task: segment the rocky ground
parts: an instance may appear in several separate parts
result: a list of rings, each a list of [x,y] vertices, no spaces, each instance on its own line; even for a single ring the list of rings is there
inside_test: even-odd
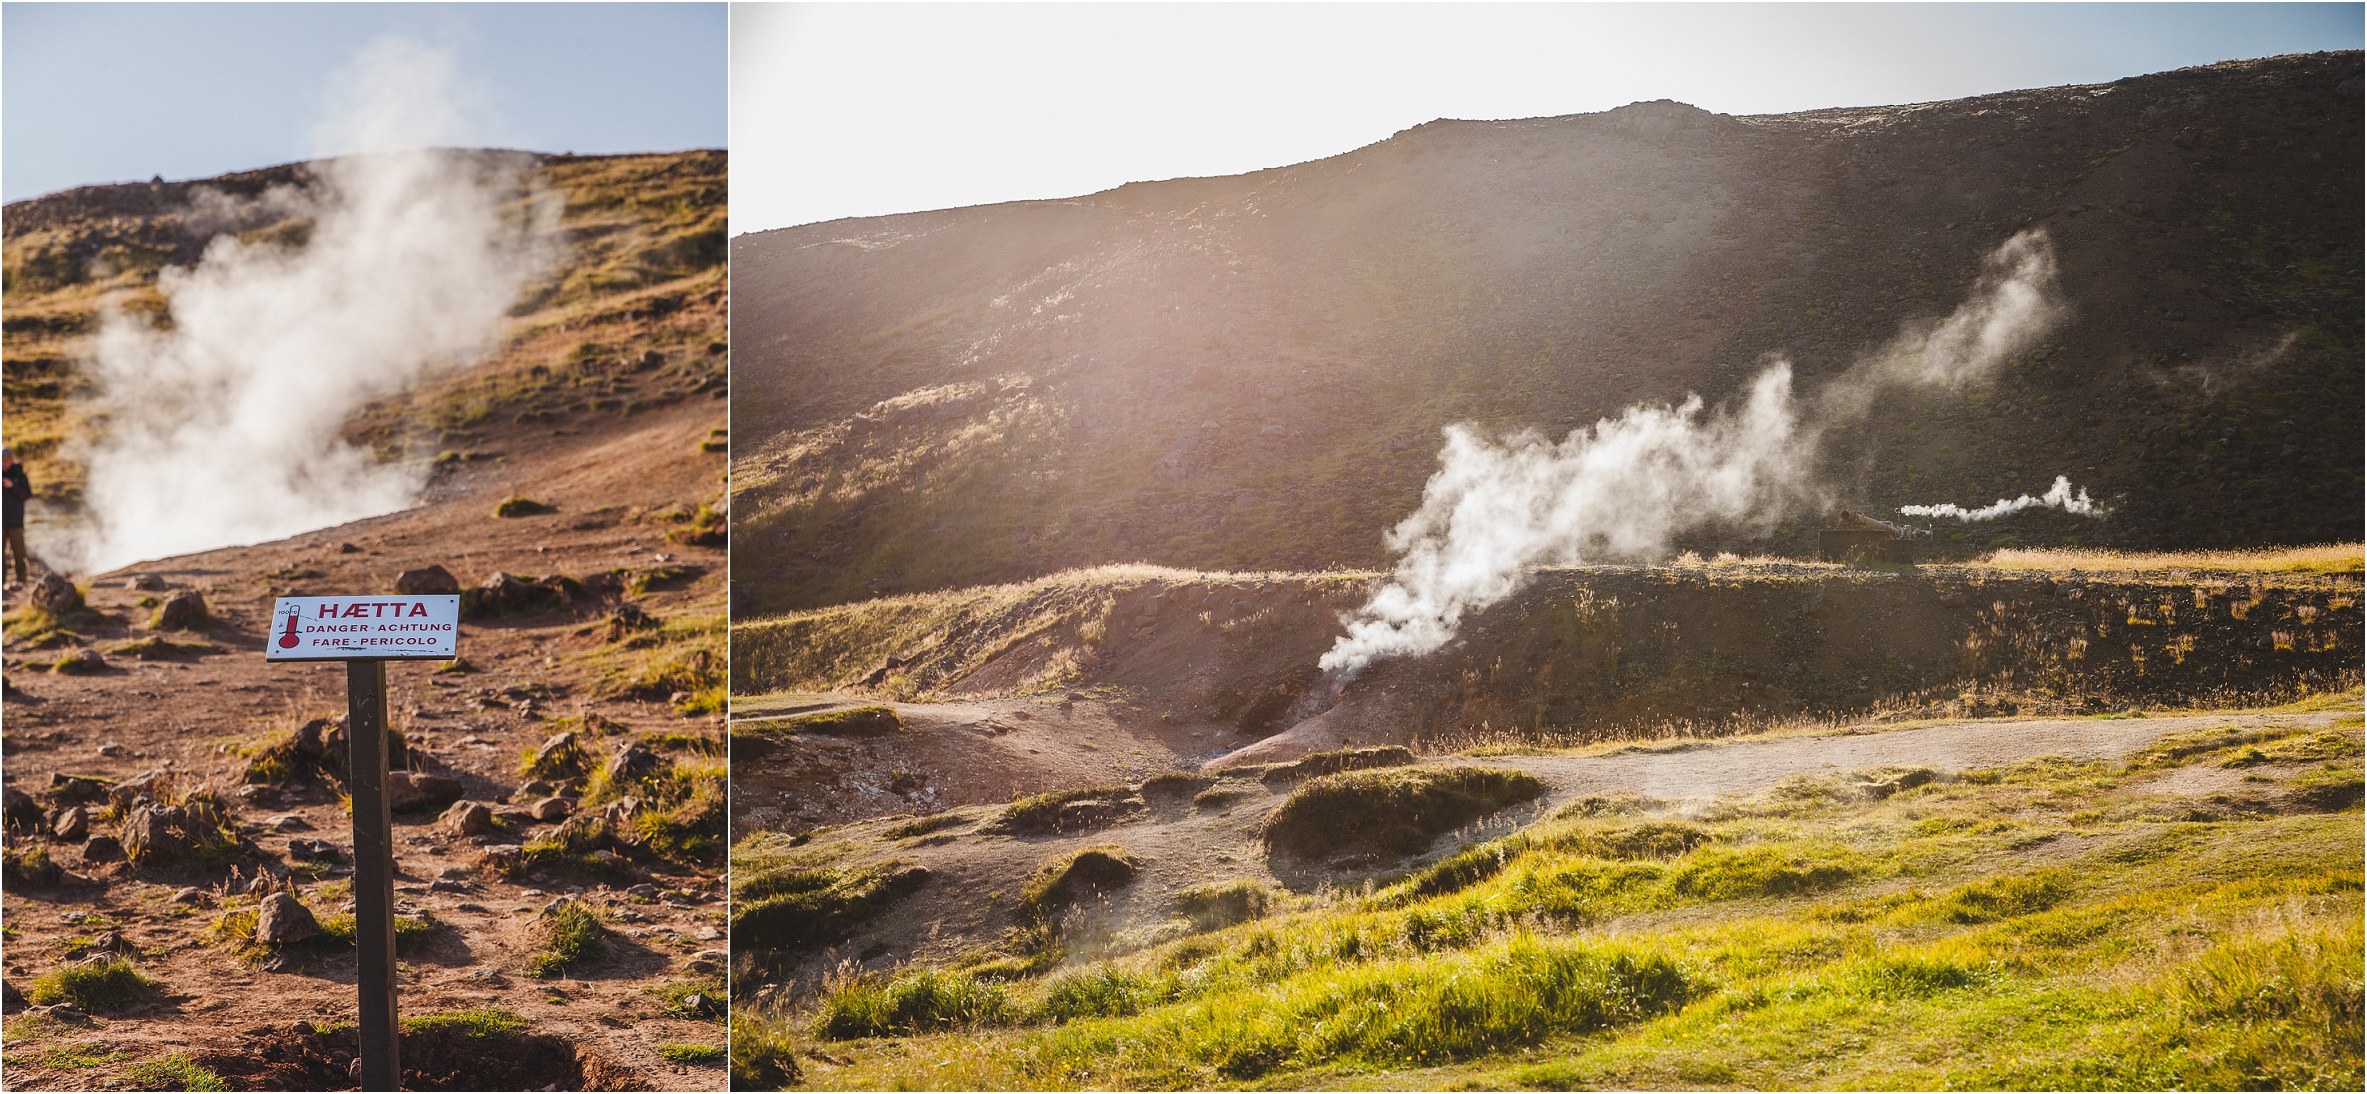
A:
[[[326,1028],[353,1020],[355,963],[350,946],[322,940],[258,947],[251,915],[263,893],[291,894],[326,928],[346,903],[351,831],[334,778],[306,778],[303,751],[268,746],[335,727],[345,707],[343,666],[266,664],[260,655],[273,595],[391,591],[399,573],[438,565],[473,589],[497,574],[576,578],[571,603],[548,599],[464,623],[459,663],[395,663],[388,672],[393,725],[406,739],[421,801],[396,816],[398,911],[426,924],[401,950],[400,1009],[408,1016],[491,1007],[514,1013],[608,1081],[668,1090],[723,1087],[720,1064],[666,1059],[659,1046],[725,1043],[716,988],[727,950],[720,854],[663,854],[623,836],[535,867],[516,856],[557,833],[586,787],[584,777],[528,780],[520,762],[558,732],[576,732],[595,782],[616,756],[705,779],[719,801],[722,549],[682,544],[688,511],[717,493],[724,457],[703,448],[723,422],[723,404],[702,399],[636,415],[577,435],[495,437],[504,454],[441,479],[422,507],[276,542],[168,559],[82,579],[87,609],[66,618],[66,636],[7,639],[6,762],[11,868],[4,894],[9,1011],[6,1064],[10,1088],[91,1089],[153,1084],[159,1059],[265,1046],[300,1022]],[[24,1008],[44,976],[110,953],[123,956],[156,986],[113,1010]],[[550,907],[576,900],[599,919],[606,954],[533,976],[527,966],[550,947]],[[210,618],[185,630],[154,629],[151,606],[186,590],[201,595]],[[158,810],[171,810],[159,853],[124,861]],[[547,504],[550,513],[496,519],[495,503],[519,494]],[[685,662],[708,665],[709,686],[666,676]],[[249,775],[272,755],[293,762],[295,777]],[[27,588],[10,589],[11,619],[22,621]]]

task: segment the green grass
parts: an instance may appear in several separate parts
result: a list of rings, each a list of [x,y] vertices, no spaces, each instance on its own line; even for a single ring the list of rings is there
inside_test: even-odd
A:
[[[2290,730],[2171,740],[2124,763],[2038,760],[1916,782],[1885,771],[1801,780],[1678,818],[1635,799],[1583,801],[1365,894],[1327,890],[1191,935],[1149,932],[1030,981],[959,963],[837,979],[779,1012],[748,1017],[778,1042],[812,1035],[842,1064],[802,1076],[815,1089],[1390,1086],[1447,1089],[1618,1087],[2357,1088],[2361,1085],[2362,827],[2357,804],[2292,796],[2288,774],[2206,820],[2185,820],[2191,800],[2152,796],[2142,776],[2171,767],[2218,767],[2250,749],[2312,755],[2344,746]]]
[[[674,1017],[696,1020],[721,1021],[724,1017],[723,1005],[728,996],[725,987],[719,979],[708,978],[662,984],[643,989],[656,997],[662,1009]],[[711,1012],[702,1012],[692,1006],[688,1001],[692,995],[703,995],[714,1002],[716,1008]]]
[[[813,862],[772,849],[780,837],[759,834],[742,843],[733,854],[731,935],[736,950],[797,949],[829,944],[887,907],[917,884],[918,877],[896,861],[857,866]]]
[[[783,1090],[797,1083],[803,1074],[796,1058],[796,1046],[785,1023],[761,1019],[751,1015],[735,1014],[730,1024],[730,1073],[733,1090]]]
[[[723,1062],[727,1054],[726,1049],[718,1045],[699,1043],[660,1043],[654,1050],[662,1058],[675,1063],[693,1065],[709,1065]]]
[[[918,818],[892,826],[882,833],[883,838],[892,840],[912,838],[931,834],[948,828],[964,826],[973,822],[975,818],[967,815],[949,812]]]
[[[1141,862],[1121,846],[1105,845],[1082,849],[1056,858],[1042,866],[1023,888],[1017,911],[1022,919],[1037,922],[1049,921],[1071,906],[1090,896],[1123,887],[1133,881]]]
[[[25,989],[27,998],[36,1005],[70,1004],[87,1012],[98,1013],[119,1010],[156,998],[160,993],[159,984],[121,956],[63,965],[37,978]]]
[[[576,900],[565,900],[541,914],[534,928],[538,948],[523,967],[527,975],[539,978],[556,978],[576,973],[601,961],[607,954],[607,929],[591,909]]]
[[[803,733],[845,737],[891,736],[904,728],[894,709],[884,705],[864,705],[786,717],[738,720],[731,725],[734,738],[778,740]]]
[[[231,1089],[219,1075],[197,1064],[186,1054],[176,1052],[156,1059],[138,1062],[125,1069],[124,1077],[142,1089],[217,1092]]]
[[[493,511],[493,515],[498,518],[513,518],[546,514],[557,511],[553,506],[521,496],[513,496],[498,502]]]
[[[437,1012],[402,1018],[401,1025],[405,1033],[416,1035],[451,1034],[472,1039],[497,1041],[514,1039],[532,1024],[532,1019],[498,1007],[483,1006],[461,1010]]]
[[[1327,775],[1305,782],[1265,820],[1260,837],[1273,850],[1306,858],[1362,850],[1402,856],[1424,851],[1435,838],[1514,803],[1535,798],[1545,790],[1542,782],[1524,772],[1499,767],[1425,767],[1385,768]]]
[[[1100,803],[1109,807],[1103,812],[1111,814],[1122,813],[1142,804],[1140,796],[1131,788],[1124,786],[1102,786],[1096,787],[1049,791],[1021,798],[1006,806],[994,826],[1003,831],[1041,834],[1058,833],[1070,827],[1094,827],[1090,822],[1073,826],[1062,820],[1062,809],[1073,803]]]

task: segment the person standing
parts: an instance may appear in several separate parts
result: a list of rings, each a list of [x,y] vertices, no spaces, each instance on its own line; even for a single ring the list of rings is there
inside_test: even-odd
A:
[[[32,494],[28,476],[10,448],[0,448],[0,498],[4,498],[4,527],[5,548],[14,568],[15,583],[22,584],[28,580],[28,557],[25,536],[25,507]]]

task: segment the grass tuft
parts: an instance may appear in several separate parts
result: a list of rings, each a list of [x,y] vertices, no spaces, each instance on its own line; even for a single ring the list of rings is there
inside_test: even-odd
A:
[[[1260,837],[1271,850],[1306,858],[1361,851],[1410,856],[1427,848],[1435,838],[1516,802],[1534,799],[1545,791],[1544,783],[1524,772],[1497,767],[1423,767],[1357,771],[1323,776],[1303,784],[1265,820]]]
[[[27,998],[36,1005],[69,1004],[87,1012],[98,1013],[119,1010],[156,998],[160,993],[159,985],[125,958],[110,956],[63,965],[34,980],[26,991]]]
[[[564,900],[542,913],[534,929],[537,940],[537,951],[523,967],[527,975],[539,978],[559,978],[599,962],[607,953],[607,930],[593,911],[577,900]]]

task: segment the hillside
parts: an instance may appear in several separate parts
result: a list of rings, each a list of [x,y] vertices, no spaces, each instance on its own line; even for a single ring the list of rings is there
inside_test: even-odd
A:
[[[1079,566],[1137,562],[1197,570],[1374,569],[1390,563],[1382,535],[1415,507],[1448,423],[1562,433],[1638,403],[1731,399],[1769,353],[1786,354],[1811,392],[1912,321],[1943,315],[1963,299],[1987,253],[2020,229],[2042,228],[2058,253],[2067,320],[1971,389],[1885,394],[1866,421],[1833,430],[1815,456],[1830,508],[1990,502],[2069,476],[2113,510],[2101,521],[2048,512],[1940,530],[1934,553],[1959,558],[2011,543],[2163,549],[2347,541],[2361,524],[2361,56],[2355,52],[2236,62],[2128,79],[1919,105],[1732,118],[1665,101],[1555,119],[1432,122],[1338,157],[1239,176],[1136,184],[1084,197],[821,223],[732,239],[736,300],[735,616],[750,617],[899,593],[1023,580]],[[1827,508],[1817,504],[1772,529],[1694,534],[1674,547],[1807,557]]]
[[[350,1082],[353,1045],[352,844],[339,748],[346,686],[337,665],[266,665],[261,656],[275,595],[397,592],[399,575],[440,566],[468,595],[457,661],[389,666],[389,716],[418,796],[395,803],[397,909],[407,1088],[703,1089],[720,1088],[723,984],[725,532],[719,517],[728,437],[723,152],[591,157],[454,153],[533,167],[560,201],[542,244],[555,259],[512,309],[485,359],[358,408],[340,428],[377,459],[433,469],[417,505],[296,535],[10,586],[5,644],[5,940],[8,1086],[49,1089],[335,1089]],[[102,306],[160,315],[159,271],[196,262],[219,233],[309,248],[310,226],[267,216],[266,187],[311,185],[311,165],[185,183],[83,188],[6,207],[7,438],[31,458],[38,532],[76,519],[88,478],[71,456],[109,423],[87,415],[91,342]],[[264,902],[287,898],[306,911],[318,933],[261,938]]]

